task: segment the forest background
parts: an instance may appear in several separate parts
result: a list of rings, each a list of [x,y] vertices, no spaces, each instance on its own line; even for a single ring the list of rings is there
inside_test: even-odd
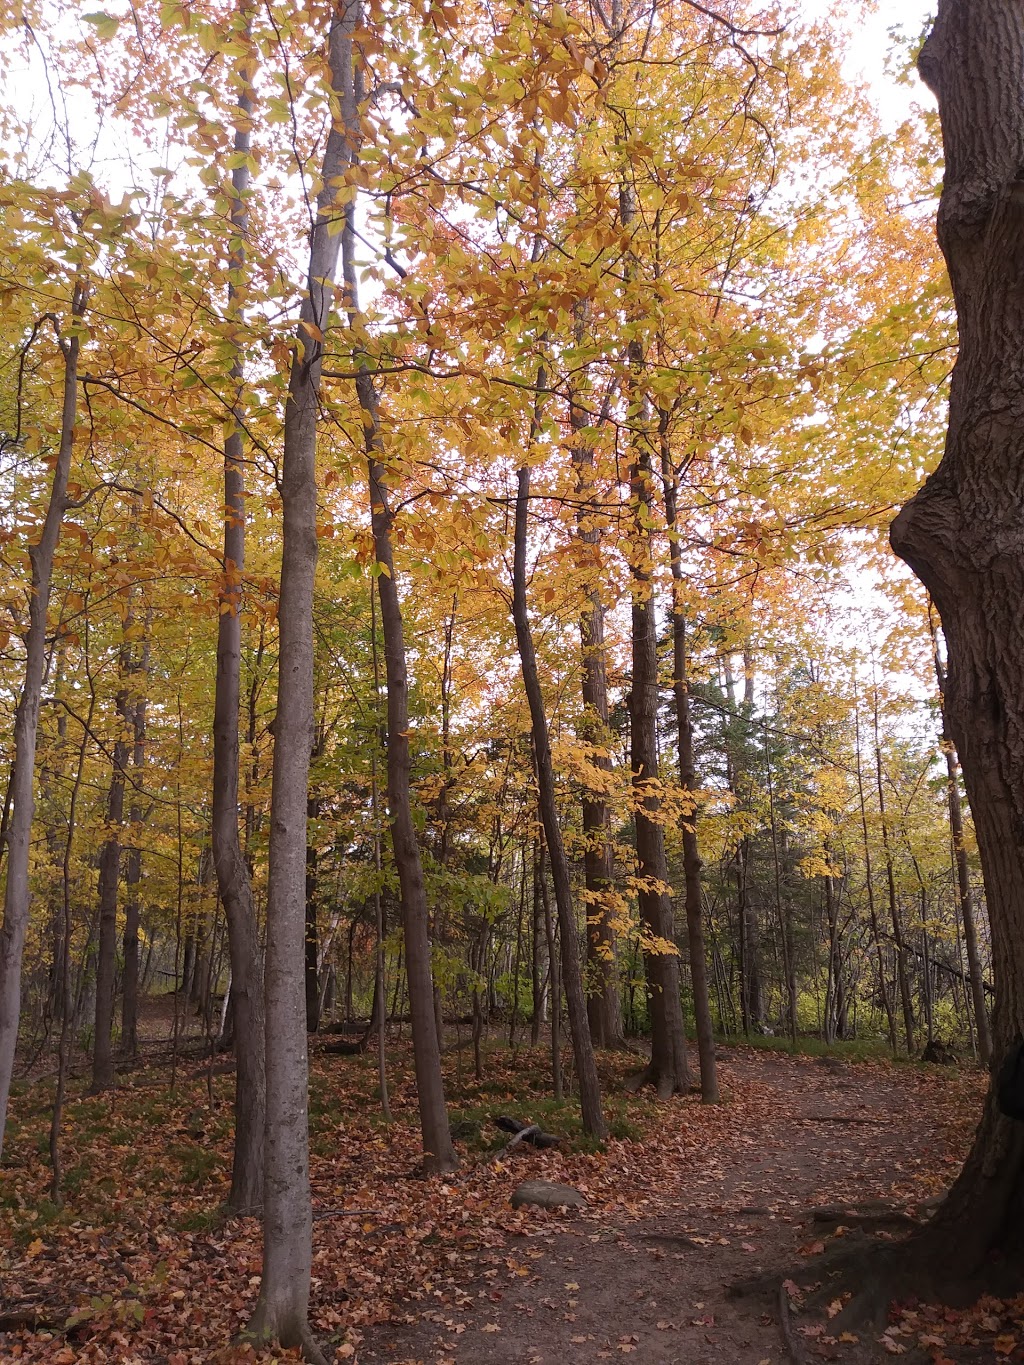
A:
[[[927,98],[882,107],[844,60],[856,15],[687,1],[561,7],[165,3],[96,10],[29,4],[8,15],[2,133],[0,446],[3,735],[13,774],[4,805],[5,936],[0,1041],[7,1093],[17,1032],[30,1060],[59,1045],[62,1084],[76,1046],[87,1047],[98,1090],[138,1048],[140,997],[173,990],[175,1041],[197,1011],[207,1039],[235,1038],[241,1102],[262,1088],[260,959],[278,921],[302,948],[302,1029],[268,1029],[277,1042],[342,1021],[412,1020],[427,1156],[446,1164],[443,1094],[430,1091],[445,1019],[467,1020],[478,1046],[488,1027],[559,1031],[564,997],[586,1127],[602,1128],[583,1036],[604,1047],[651,1032],[650,1078],[664,1094],[689,1084],[681,1031],[877,1039],[910,1054],[941,1038],[988,1057],[988,938],[970,820],[942,720],[943,642],[924,592],[888,552],[887,526],[940,453],[956,321],[932,226],[941,173],[937,121]],[[236,1168],[238,1207],[261,1166],[258,1144]],[[906,83],[913,33],[890,55],[893,79]],[[32,73],[31,112],[16,81]]]

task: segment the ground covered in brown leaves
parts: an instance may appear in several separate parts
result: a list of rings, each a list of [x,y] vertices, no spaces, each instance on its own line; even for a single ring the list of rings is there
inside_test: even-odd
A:
[[[613,1135],[602,1152],[588,1151],[571,1106],[548,1100],[544,1054],[524,1048],[489,1052],[480,1084],[457,1048],[446,1058],[452,1116],[482,1125],[463,1145],[463,1169],[445,1182],[418,1179],[414,1093],[408,1052],[399,1042],[391,1062],[394,1124],[381,1122],[372,1058],[314,1054],[311,1108],[315,1221],[311,1320],[329,1355],[367,1365],[514,1362],[518,1365],[573,1365],[631,1355],[639,1362],[778,1363],[794,1356],[864,1362],[899,1354],[925,1361],[1024,1359],[1017,1305],[989,1301],[966,1315],[901,1304],[885,1334],[831,1334],[829,1319],[804,1315],[796,1289],[781,1310],[790,1323],[788,1348],[779,1327],[779,1304],[725,1294],[731,1282],[812,1258],[834,1229],[814,1222],[815,1207],[881,1200],[913,1214],[949,1184],[969,1141],[983,1085],[976,1072],[800,1057],[743,1048],[720,1049],[724,1104],[704,1107],[694,1098],[663,1103],[623,1094],[622,1081],[636,1060],[616,1055],[602,1059]],[[0,1322],[0,1359],[28,1361],[225,1362],[256,1358],[230,1342],[246,1323],[259,1284],[259,1228],[253,1219],[224,1223],[217,1211],[227,1187],[233,1078],[216,1066],[180,1063],[172,1092],[165,1057],[124,1076],[115,1093],[87,1099],[80,1083],[67,1113],[65,1206],[58,1211],[48,1200],[47,1132],[52,1083],[42,1078],[16,1094],[0,1184]],[[587,1209],[575,1214],[511,1210],[508,1197],[519,1180],[536,1176],[567,1182],[586,1195]],[[493,1155],[505,1138],[488,1120],[506,1112],[567,1136],[565,1150]]]

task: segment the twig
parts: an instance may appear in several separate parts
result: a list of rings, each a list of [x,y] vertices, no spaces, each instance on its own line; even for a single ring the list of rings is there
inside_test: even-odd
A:
[[[313,1210],[313,1220],[317,1221],[331,1217],[364,1216],[381,1217],[384,1211],[377,1209],[360,1209],[339,1208],[335,1209]]]

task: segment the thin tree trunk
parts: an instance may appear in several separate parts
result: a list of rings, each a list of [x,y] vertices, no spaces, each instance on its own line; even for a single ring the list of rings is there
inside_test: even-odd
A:
[[[716,1103],[720,1100],[703,928],[702,861],[700,855],[697,830],[697,777],[688,676],[688,657],[685,610],[682,598],[683,582],[682,552],[678,528],[676,476],[672,468],[662,414],[662,471],[672,579],[671,619],[673,650],[673,687],[678,737],[678,757],[681,786],[692,802],[691,809],[680,819],[685,885],[685,906],[700,1073],[702,1103]]]
[[[34,805],[34,776],[37,733],[45,659],[46,629],[53,563],[67,500],[67,485],[72,456],[77,405],[77,383],[80,342],[77,326],[85,311],[88,289],[80,282],[74,286],[71,308],[72,333],[68,339],[57,337],[64,361],[64,376],[60,442],[54,466],[47,509],[39,541],[30,547],[31,585],[28,596],[28,628],[24,639],[26,656],[24,678],[14,725],[14,765],[7,792],[12,808],[5,841],[8,852],[3,923],[0,933],[0,1152],[1,1156],[19,1024],[21,997],[21,969],[29,911],[29,872],[31,833]]]
[[[855,712],[855,755],[865,872],[865,882],[872,939],[875,948],[878,971],[879,990],[888,1028],[891,1048],[894,1054],[897,1050],[897,1035],[895,1017],[886,977],[874,889],[871,855],[862,767],[859,710],[859,705]]]
[[[275,720],[267,917],[266,976],[266,1117],[263,1218],[264,1262],[259,1296],[248,1331],[257,1340],[301,1347],[307,1359],[325,1361],[308,1325],[312,1223],[309,1177],[307,1040],[304,1002],[305,868],[308,779],[314,735],[313,595],[317,554],[316,443],[324,338],[329,322],[340,242],[337,226],[346,211],[335,204],[339,184],[352,158],[345,115],[333,117],[324,153],[316,217],[311,231],[308,275],[291,367],[285,417],[282,473],[283,543],[279,609],[278,709]],[[348,0],[335,11],[326,45],[333,96],[348,104],[352,102],[353,35],[362,17],[358,0]]]
[[[134,1058],[138,1050],[139,940],[141,910],[142,856],[142,834],[144,823],[141,788],[145,763],[147,700],[144,690],[135,694],[132,712],[132,792],[129,809],[129,836],[125,875],[125,924],[123,938],[123,983],[121,1044],[124,1055]],[[149,629],[151,617],[147,611],[144,640],[133,671],[144,687],[148,678],[150,659]]]
[[[64,1106],[74,1038],[74,996],[71,971],[72,919],[72,853],[77,817],[77,805],[82,783],[86,756],[95,708],[95,689],[90,687],[90,705],[82,733],[75,776],[69,800],[67,829],[62,858],[62,888],[61,903],[64,949],[61,967],[61,990],[62,998],[61,1025],[58,1048],[58,1067],[55,1095],[49,1135],[49,1150],[51,1166],[50,1197],[57,1208],[63,1206],[61,1136]],[[88,627],[86,625],[84,653],[87,660],[89,650]]]
[[[318,902],[318,853],[315,842],[307,842],[305,870],[305,954],[304,961],[306,1024],[307,1032],[316,1033],[319,1027],[319,943]],[[310,795],[307,800],[307,831],[319,817],[321,801],[318,797]],[[320,743],[319,738],[311,757],[316,758],[320,753]]]
[[[901,1003],[908,1056],[913,1056],[915,1049],[915,1027],[912,998],[910,989],[907,952],[895,881],[894,864],[889,833],[885,800],[879,727],[878,696],[876,687],[873,691],[873,725],[876,780],[891,921],[896,954],[897,982]]]
[[[775,906],[780,933],[784,981],[787,1003],[788,1029],[792,1045],[796,1049],[797,1037],[797,990],[792,929],[792,913],[787,899],[783,896],[782,875],[782,859],[780,855],[780,844],[785,838],[785,829],[780,833],[778,827],[768,721],[765,716],[764,727],[764,736],[767,788],[769,803],[769,819],[772,844]]]
[[[266,1094],[263,964],[249,870],[241,845],[238,814],[239,788],[239,714],[241,691],[241,606],[244,576],[246,521],[244,476],[245,462],[241,393],[244,380],[244,356],[237,346],[228,375],[236,393],[232,429],[225,440],[223,558],[218,627],[213,746],[212,853],[227,929],[232,989],[233,1038],[236,1062],[234,1108],[235,1128],[229,1208],[237,1214],[262,1207]],[[240,88],[234,150],[241,163],[232,172],[229,316],[239,317],[242,307],[242,285],[234,280],[245,272],[249,189],[250,117],[253,105],[249,51],[239,64]],[[240,41],[249,48],[249,10],[246,2],[238,15],[245,28]]]
[[[690,1082],[680,994],[679,959],[674,942],[674,925],[668,886],[664,834],[659,815],[657,737],[658,691],[657,637],[650,540],[652,471],[649,446],[643,433],[635,437],[638,444],[631,480],[634,507],[635,561],[633,568],[632,635],[632,690],[630,696],[631,762],[634,793],[640,912],[646,935],[644,950],[648,983],[653,1053],[648,1067],[632,1082],[634,1088],[650,1082],[662,1097],[688,1092]]]
[[[539,846],[536,877],[536,884],[542,909],[544,930],[548,960],[548,983],[550,1003],[550,1044],[552,1068],[552,1095],[557,1102],[563,1100],[564,1082],[561,1054],[561,998],[560,975],[558,970],[557,927],[551,912],[550,897],[547,883],[545,843],[541,839]]]
[[[594,499],[594,449],[585,435],[594,418],[581,405],[576,387],[570,387],[569,414],[577,501],[577,532],[583,565],[588,577],[585,603],[580,615],[583,718],[579,734],[593,748],[589,759],[600,772],[612,773],[610,743],[605,634],[605,612],[600,583],[600,530]],[[614,889],[614,860],[610,807],[603,792],[583,790],[582,803],[587,929],[586,938],[589,978],[587,1009],[593,1044],[606,1048],[618,1047],[624,1042],[618,976],[615,912],[611,897]],[[577,342],[582,343],[587,304],[577,307]]]
[[[387,696],[387,793],[394,859],[399,878],[416,1079],[425,1168],[431,1174],[447,1173],[459,1165],[449,1128],[434,1005],[428,904],[410,794],[409,685],[402,613],[395,573],[391,531],[393,520],[377,394],[364,355],[356,353],[356,393],[362,415],[369,482],[371,526],[378,569],[377,586],[380,601]],[[341,103],[342,119],[347,132],[349,157],[356,160],[362,140],[360,110],[363,97],[363,70],[350,49]],[[350,325],[360,322],[357,267],[355,257],[355,203],[346,204],[342,241],[345,286]]]
[[[546,974],[543,961],[547,944],[542,905],[539,863],[541,854],[539,848],[535,846],[533,861],[531,986],[532,993],[531,1046],[537,1046],[540,1041],[542,1025],[546,1015]]]
[[[513,616],[525,690],[530,710],[539,806],[551,868],[561,939],[560,959],[562,983],[565,990],[574,1057],[579,1084],[583,1127],[592,1136],[603,1138],[607,1131],[602,1113],[600,1087],[589,1025],[580,964],[576,923],[572,900],[570,872],[559,823],[549,731],[529,617],[527,598],[527,544],[530,468],[525,465],[519,469],[515,522],[513,581]],[[544,386],[543,369],[538,376],[538,389]],[[539,426],[539,412],[533,418],[534,433]]]
[[[98,885],[98,940],[95,988],[94,1042],[91,1093],[97,1093],[114,1085],[115,1078],[112,1031],[115,1010],[118,895],[121,865],[121,835],[124,813],[124,791],[130,751],[126,736],[129,728],[133,728],[133,707],[127,681],[131,670],[131,645],[126,638],[121,645],[119,660],[120,682],[116,703],[119,732],[113,746],[111,779],[108,791],[106,815],[106,837],[100,851]],[[135,621],[130,604],[122,626],[126,634]]]
[[[946,684],[945,669],[938,646],[937,633],[933,630],[934,657],[943,725],[941,745],[946,765],[949,820],[956,870],[960,915],[963,927],[979,1056],[983,1065],[989,1066],[992,1056],[992,1039],[986,1003],[969,866],[964,841],[964,828],[956,749],[950,736],[945,704]]]

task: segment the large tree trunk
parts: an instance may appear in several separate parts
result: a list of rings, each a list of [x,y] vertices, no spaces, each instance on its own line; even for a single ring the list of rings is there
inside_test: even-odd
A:
[[[39,542],[29,547],[31,585],[28,595],[28,629],[25,636],[25,674],[14,725],[14,762],[8,790],[11,812],[6,833],[8,851],[3,923],[0,932],[0,1156],[2,1148],[20,1016],[22,959],[29,914],[29,871],[31,832],[34,804],[34,769],[39,713],[45,660],[46,624],[54,556],[66,505],[77,408],[77,390],[80,341],[76,325],[85,312],[87,289],[80,283],[75,285],[71,308],[72,334],[59,340],[64,362],[64,377],[60,443],[54,467],[47,509]]]
[[[539,805],[552,874],[561,941],[561,971],[566,997],[573,1050],[579,1084],[583,1127],[591,1135],[603,1139],[607,1131],[602,1114],[600,1088],[589,1025],[579,957],[576,920],[572,901],[570,872],[557,812],[555,781],[547,718],[529,617],[527,597],[527,542],[530,472],[528,465],[518,471],[514,545],[513,586],[513,616],[524,684],[530,711]],[[543,370],[537,387],[544,386]]]
[[[313,598],[317,548],[316,442],[324,334],[328,328],[339,249],[338,219],[345,212],[334,200],[352,156],[343,121],[335,113],[325,147],[316,219],[311,231],[307,291],[301,307],[285,412],[282,477],[283,545],[279,607],[279,661],[271,808],[265,980],[266,1019],[266,1117],[263,1219],[264,1259],[260,1292],[248,1332],[257,1340],[301,1347],[307,1359],[324,1361],[308,1326],[312,1224],[309,1178],[308,1109],[308,1063],[304,982],[306,824],[309,768],[314,737]],[[353,33],[361,17],[358,0],[350,0],[336,10],[327,43],[331,86],[339,100],[351,99]]]
[[[223,557],[218,628],[213,740],[212,849],[218,887],[226,918],[230,966],[235,1070],[235,1131],[229,1208],[237,1214],[262,1207],[266,1091],[263,964],[249,871],[241,846],[238,813],[239,785],[239,717],[241,682],[241,605],[245,550],[245,508],[243,418],[239,397],[244,378],[244,357],[239,346],[235,353],[229,376],[236,398],[233,427],[225,440]],[[240,313],[242,285],[233,279],[244,270],[248,217],[249,167],[247,159],[232,172],[229,312],[233,317]],[[252,111],[251,70],[243,57],[234,150],[246,159],[250,150],[249,119]]]
[[[952,279],[960,332],[960,352],[952,378],[948,435],[940,466],[892,524],[892,545],[928,587],[940,613],[948,650],[946,713],[951,737],[957,746],[974,817],[991,921],[994,980],[993,1046],[996,1063],[1024,1036],[1024,650],[1024,225],[1024,5],[1020,0],[940,0],[938,18],[918,61],[922,76],[938,96],[946,156],[946,175],[938,215],[938,236]],[[1024,1209],[1024,1127],[1002,1116],[991,1092],[971,1152],[955,1186],[933,1221],[932,1235],[947,1252],[955,1247],[955,1266],[962,1273],[978,1266],[992,1248],[1020,1248]]]

